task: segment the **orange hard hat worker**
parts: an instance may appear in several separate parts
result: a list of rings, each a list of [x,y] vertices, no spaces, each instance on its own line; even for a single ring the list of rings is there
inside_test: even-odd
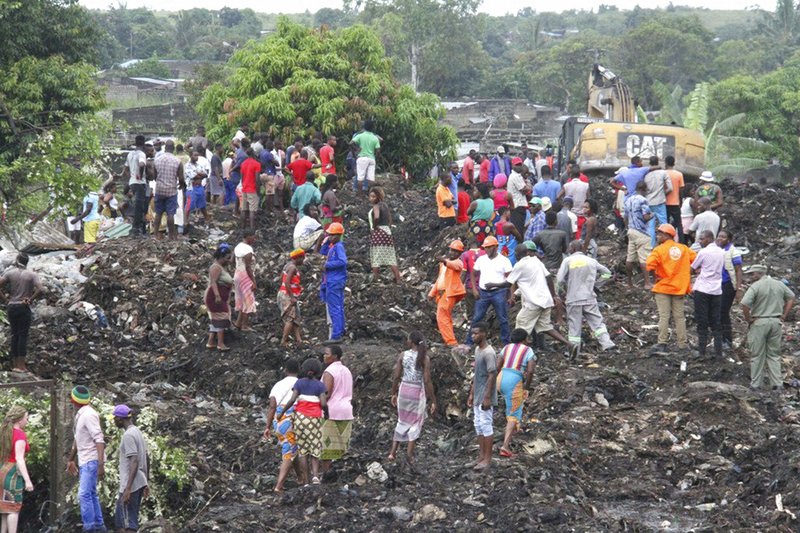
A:
[[[498,246],[499,244],[498,240],[494,237],[493,236],[489,236],[484,239],[482,246],[484,248],[489,248],[494,246]]]
[[[329,235],[344,235],[344,228],[342,224],[337,222],[332,222],[328,227],[326,231]]]
[[[657,231],[660,232],[667,234],[674,238],[675,237],[677,233],[675,227],[670,224],[662,224],[657,227]]]
[[[459,239],[455,239],[457,240],[452,241],[449,247],[452,250],[463,252],[464,250],[464,246],[461,240]]]

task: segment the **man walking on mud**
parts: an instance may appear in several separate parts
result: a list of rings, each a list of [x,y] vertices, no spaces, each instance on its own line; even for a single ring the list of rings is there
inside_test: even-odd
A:
[[[763,265],[752,265],[747,271],[755,281],[747,290],[741,302],[744,317],[749,326],[747,339],[751,357],[751,388],[758,389],[763,386],[765,374],[773,390],[782,389],[781,357],[782,323],[787,320],[795,301],[795,295],[785,284],[769,276],[767,267]]]

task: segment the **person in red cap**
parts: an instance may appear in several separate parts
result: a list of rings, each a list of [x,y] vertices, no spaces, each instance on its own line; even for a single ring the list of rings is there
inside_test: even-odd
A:
[[[523,171],[525,168],[523,161],[519,156],[512,159],[512,171],[508,178],[507,185],[507,189],[511,196],[514,208],[512,209],[510,220],[521,236],[525,231],[525,223],[528,206],[528,197],[531,193],[531,189],[528,183],[523,176]]]
[[[302,323],[298,301],[302,291],[299,269],[304,262],[306,254],[302,248],[298,248],[289,253],[289,260],[283,269],[281,282],[277,296],[277,300],[283,324],[283,330],[281,343],[284,347],[288,346],[289,337],[293,335],[298,346],[302,344]]]
[[[114,421],[116,427],[124,430],[119,449],[119,478],[120,482],[119,491],[115,512],[115,526],[117,531],[132,532],[138,531],[139,527],[138,518],[142,499],[146,498],[148,492],[149,460],[146,443],[142,434],[132,421],[132,411],[126,404],[116,405],[113,411]]]
[[[464,249],[463,243],[457,239],[452,242],[449,247],[448,255],[440,258],[439,272],[436,281],[432,286],[429,293],[429,298],[437,302],[437,324],[444,343],[449,346],[454,346],[458,344],[456,340],[453,328],[452,313],[455,305],[465,297],[466,291],[461,278],[461,273],[464,267],[460,257]]]
[[[465,343],[472,346],[472,329],[483,320],[489,307],[492,306],[500,323],[501,341],[504,345],[510,342],[510,333],[507,304],[507,290],[504,286],[499,288],[494,285],[503,285],[513,268],[509,259],[498,253],[498,241],[494,236],[485,237],[482,247],[486,250],[486,255],[477,259],[471,273],[472,279],[472,287],[479,287],[479,298],[476,302],[472,323]],[[476,272],[480,272],[480,278],[478,282],[474,278]]]
[[[668,351],[667,343],[669,339],[669,321],[672,316],[677,336],[677,345],[679,350],[688,350],[688,344],[684,308],[684,299],[691,289],[691,265],[698,254],[683,244],[673,241],[677,233],[671,224],[661,224],[656,231],[657,245],[647,257],[646,264],[647,271],[653,271],[657,281],[652,288],[659,314],[659,322],[658,343],[651,348],[651,353],[664,353]]]

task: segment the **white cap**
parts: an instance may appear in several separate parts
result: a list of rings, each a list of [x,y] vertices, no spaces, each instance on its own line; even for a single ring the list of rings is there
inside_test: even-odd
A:
[[[497,152],[500,153],[505,153],[505,150],[503,146],[501,144],[499,147],[498,145]]]
[[[704,171],[699,178],[701,181],[710,182],[714,181],[714,177],[711,171]]]
[[[551,209],[552,207],[552,203],[550,198],[544,195],[541,199],[542,211],[547,211]]]

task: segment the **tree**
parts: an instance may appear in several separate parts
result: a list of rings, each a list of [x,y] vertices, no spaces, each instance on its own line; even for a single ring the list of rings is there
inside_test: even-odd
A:
[[[391,66],[376,35],[363,25],[335,31],[307,29],[282,18],[275,33],[264,39],[251,42],[234,54],[228,64],[233,74],[223,82],[214,83],[208,87],[197,109],[206,124],[211,139],[230,139],[240,123],[250,124],[252,131],[262,131],[287,141],[297,135],[309,136],[317,132],[349,138],[360,129],[364,120],[373,119],[377,124],[377,133],[385,137],[381,152],[384,163],[394,167],[404,166],[412,171],[421,172],[436,162],[451,159],[456,140],[453,130],[437,123],[444,113],[438,98],[430,94],[417,94],[408,86],[398,84],[391,76]]]
[[[140,61],[131,66],[126,69],[126,72],[129,77],[142,77],[165,78],[171,78],[171,73],[168,67],[160,62],[157,56],[153,56],[153,57]]]

